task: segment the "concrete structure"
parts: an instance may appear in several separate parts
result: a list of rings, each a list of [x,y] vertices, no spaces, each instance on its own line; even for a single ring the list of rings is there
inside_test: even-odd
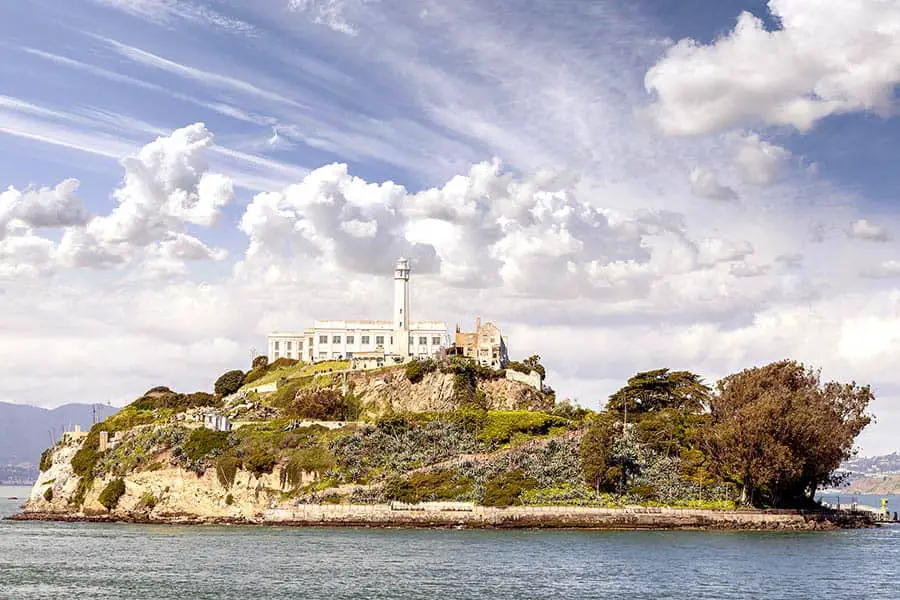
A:
[[[539,372],[532,370],[528,375],[512,369],[506,369],[506,378],[509,380],[514,381],[528,385],[539,391],[542,391],[543,385],[543,380]]]
[[[403,363],[413,358],[428,358],[441,354],[449,345],[449,336],[446,323],[438,321],[411,321],[410,316],[410,269],[409,260],[400,258],[396,263],[394,271],[394,305],[392,320],[316,320],[313,327],[302,332],[276,332],[268,335],[268,356],[270,363],[282,357],[312,362],[349,359],[359,368],[376,368],[380,366]]]
[[[491,322],[482,323],[480,317],[476,319],[474,332],[462,332],[457,324],[454,346],[447,352],[451,355],[456,355],[468,357],[483,366],[495,369],[505,369],[509,361],[508,354],[507,339],[503,337],[498,326]]]
[[[232,430],[232,424],[228,418],[216,412],[208,412],[203,415],[203,426],[214,431],[227,432]]]

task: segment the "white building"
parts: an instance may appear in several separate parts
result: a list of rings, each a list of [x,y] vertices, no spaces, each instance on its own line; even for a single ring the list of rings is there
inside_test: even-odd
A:
[[[429,358],[441,353],[449,346],[450,340],[446,323],[438,321],[410,321],[410,269],[408,259],[398,259],[394,272],[394,301],[393,318],[389,320],[316,320],[313,327],[302,332],[275,332],[268,335],[268,357],[270,362],[282,357],[312,362],[341,359],[364,359],[367,366],[402,363],[412,358]]]

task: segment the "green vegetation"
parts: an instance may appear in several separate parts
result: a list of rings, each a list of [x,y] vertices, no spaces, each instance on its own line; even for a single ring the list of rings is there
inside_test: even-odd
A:
[[[120,420],[124,418],[123,413],[130,414],[132,419],[156,420],[151,415],[135,411],[163,411],[170,415],[193,408],[206,407],[217,407],[222,404],[216,396],[203,392],[198,392],[190,394],[182,394],[174,392],[164,386],[151,389],[143,396],[115,415],[111,419],[118,417]]]
[[[229,506],[233,505],[234,501],[234,496],[230,493],[226,495],[225,500],[225,504]]]
[[[426,374],[433,372],[437,369],[437,362],[431,359],[427,359],[425,360],[414,360],[406,364],[405,371],[406,378],[412,383],[419,383],[424,378]]]
[[[50,469],[52,465],[52,459],[54,451],[53,447],[44,450],[41,455],[39,465],[40,472],[44,472]]]
[[[215,393],[220,397],[228,396],[238,391],[244,383],[245,379],[245,375],[243,371],[239,370],[232,370],[225,373],[218,378],[214,385]]]
[[[533,370],[540,374],[542,380],[546,378],[546,371],[544,367],[540,362],[542,358],[538,355],[533,355],[523,361],[510,361],[507,368],[526,374],[530,374]]]
[[[521,504],[521,496],[525,491],[534,489],[538,486],[535,480],[527,476],[520,470],[509,470],[495,475],[488,479],[485,485],[482,504],[486,506],[504,507]]]
[[[52,502],[54,496],[52,487],[48,487],[44,492],[43,494],[43,498],[48,502]]]
[[[242,468],[242,460],[235,456],[225,455],[219,457],[216,461],[216,472],[219,483],[226,488],[230,488],[234,483],[238,469]]]
[[[117,506],[120,499],[126,492],[126,488],[124,480],[120,478],[111,481],[102,491],[98,499],[101,505],[102,505],[108,510],[112,510]]]
[[[523,439],[547,434],[554,428],[564,428],[570,423],[567,419],[541,412],[527,411],[488,411],[482,428],[478,435],[479,440],[491,446],[497,446],[508,443],[518,434],[525,434]]]
[[[415,473],[407,478],[403,478],[395,475],[391,477],[385,482],[383,490],[384,495],[387,499],[408,503],[413,503],[435,501],[449,501],[456,500],[471,494],[473,488],[471,480],[453,471],[445,469]]]
[[[141,497],[139,505],[142,508],[146,510],[151,511],[155,508],[159,500],[150,492],[145,492]]]
[[[218,432],[202,427],[197,429],[192,430],[183,446],[183,455],[192,461],[197,461],[218,455],[231,446],[228,432]]]

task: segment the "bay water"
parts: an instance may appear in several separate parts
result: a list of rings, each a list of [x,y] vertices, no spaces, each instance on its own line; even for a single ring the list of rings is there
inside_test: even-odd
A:
[[[142,526],[138,525],[0,521],[0,598],[20,600],[185,598],[235,600],[314,598],[380,599],[425,598],[519,599],[524,598],[617,598],[640,599],[835,598],[900,599],[900,527],[828,532],[697,532],[485,531],[328,528]],[[27,497],[28,489],[0,488],[0,516],[15,513],[22,501],[4,500],[10,496]]]

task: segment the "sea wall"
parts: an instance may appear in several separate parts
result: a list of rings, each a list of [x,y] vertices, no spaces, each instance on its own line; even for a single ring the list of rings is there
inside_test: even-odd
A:
[[[272,508],[249,516],[199,515],[195,513],[171,513],[167,514],[119,511],[113,513],[67,514],[30,511],[11,518],[18,520],[45,520],[171,524],[224,524],[293,526],[405,527],[494,529],[554,528],[612,530],[694,529],[711,530],[823,530],[874,526],[874,521],[866,515],[849,514],[748,511],[730,511],[645,507],[622,508],[560,507],[485,507],[462,503],[428,503],[417,505],[402,505],[396,503],[371,505],[303,505],[287,508]]]

